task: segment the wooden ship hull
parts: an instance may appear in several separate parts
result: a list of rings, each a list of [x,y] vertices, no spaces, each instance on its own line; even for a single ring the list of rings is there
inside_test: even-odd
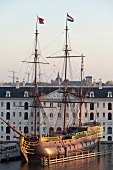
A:
[[[63,156],[65,157],[69,156],[73,156],[77,154],[85,153],[93,151],[102,137],[103,129],[103,127],[101,126],[94,126],[92,130],[85,131],[76,133],[74,136],[63,136],[49,137],[45,137],[35,138],[31,137],[27,138],[21,137],[20,142],[20,149],[23,160],[24,160],[27,162],[36,162],[41,161],[41,158],[48,157],[55,159],[53,158],[59,158]],[[89,128],[90,130],[90,127]]]

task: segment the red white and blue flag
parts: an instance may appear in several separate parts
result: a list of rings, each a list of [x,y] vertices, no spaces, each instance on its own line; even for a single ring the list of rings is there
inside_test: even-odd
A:
[[[70,15],[69,16],[67,12],[67,21],[74,22],[74,17],[73,19]]]
[[[44,19],[38,17],[39,24],[44,24]]]

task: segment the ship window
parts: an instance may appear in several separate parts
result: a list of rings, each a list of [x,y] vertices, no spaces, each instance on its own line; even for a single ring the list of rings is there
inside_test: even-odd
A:
[[[108,120],[112,120],[112,114],[110,113],[108,113]]]
[[[105,136],[102,137],[105,138]]]
[[[94,92],[90,92],[90,97],[94,97]]]
[[[94,110],[94,103],[90,103],[90,110]]]
[[[109,91],[107,97],[112,97],[112,92]]]
[[[8,111],[6,114],[6,120],[9,120],[10,118],[10,113]]]
[[[28,102],[25,102],[24,105],[24,110],[28,110]]]
[[[90,114],[90,120],[94,120],[94,113],[92,111]]]
[[[6,110],[10,110],[10,102],[7,102],[6,105]]]
[[[25,91],[24,93],[24,97],[29,97],[29,95],[28,91]]]
[[[108,103],[108,110],[112,110],[112,104],[110,103]]]
[[[24,133],[28,134],[28,127],[26,125],[24,128]]]
[[[28,120],[28,113],[26,111],[24,114],[24,120]]]
[[[105,117],[105,112],[103,112],[103,117]]]
[[[6,127],[6,134],[10,134],[10,127]]]
[[[6,91],[6,97],[11,97],[10,92],[11,91]]]

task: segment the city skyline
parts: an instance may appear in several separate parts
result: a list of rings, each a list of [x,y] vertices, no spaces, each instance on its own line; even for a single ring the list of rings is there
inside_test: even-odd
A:
[[[32,48],[34,40],[34,35],[37,17],[38,16],[44,18],[44,25],[38,25],[39,32],[39,36],[41,52],[45,61],[50,62],[50,65],[45,67],[45,71],[47,74],[47,81],[55,78],[58,72],[62,72],[62,67],[59,63],[59,68],[57,64],[60,61],[47,60],[47,56],[54,54],[59,50],[63,49],[65,35],[64,31],[67,11],[74,19],[74,23],[68,23],[70,37],[71,47],[76,55],[80,55],[84,54],[86,57],[84,60],[84,75],[86,76],[91,75],[97,82],[101,78],[103,83],[109,80],[113,80],[113,75],[112,77],[113,69],[112,64],[113,50],[112,46],[113,38],[113,20],[112,22],[113,13],[112,9],[113,3],[111,0],[106,1],[104,0],[97,1],[92,1],[88,0],[82,1],[75,0],[74,3],[72,0],[65,2],[64,0],[60,1],[54,1],[50,0],[46,1],[42,0],[32,0],[17,1],[11,0],[9,1],[0,1],[0,21],[1,19],[0,26],[1,33],[0,40],[0,60],[1,58],[0,67],[0,82],[5,81],[12,81],[11,74],[8,70],[17,72],[15,77],[18,77],[21,82],[23,78],[27,79],[26,71],[28,73],[27,68],[24,68],[22,62],[25,58],[27,59],[31,54],[29,49]],[[73,71],[77,74],[73,75],[74,79],[79,79],[79,73],[76,71],[79,70],[80,72],[80,61],[77,60],[76,70]],[[53,41],[55,41],[55,45],[52,44]]]

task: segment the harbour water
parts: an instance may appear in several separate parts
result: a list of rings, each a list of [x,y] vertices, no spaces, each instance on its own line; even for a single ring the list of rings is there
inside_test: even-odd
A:
[[[107,150],[111,148],[112,149],[112,153],[108,155],[99,156],[99,157],[88,158],[80,160],[72,161],[64,163],[56,164],[45,167],[41,167],[40,165],[35,163],[31,164],[25,163],[27,164],[22,164],[21,161],[8,162],[0,163],[0,170],[31,170],[62,170],[113,170],[113,145],[109,145],[111,144],[107,145],[100,145],[102,146],[100,148],[102,152],[106,147]]]

